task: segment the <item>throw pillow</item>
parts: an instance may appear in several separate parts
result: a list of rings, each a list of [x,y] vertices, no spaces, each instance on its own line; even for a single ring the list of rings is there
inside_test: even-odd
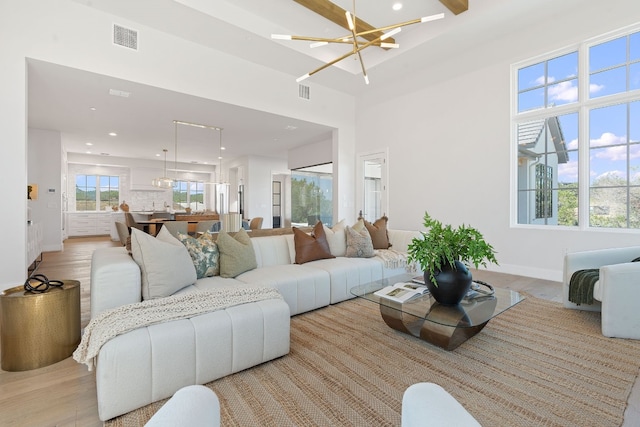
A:
[[[376,220],[373,224],[365,220],[364,224],[369,233],[370,234],[374,249],[387,249],[392,246],[389,242],[388,232],[387,229],[388,217],[384,216]]]
[[[165,242],[133,227],[131,233],[131,244],[133,260],[139,265],[141,270],[142,288],[142,298],[146,300],[169,296],[181,289],[192,284],[197,280],[196,273],[192,260],[185,246]]]
[[[193,261],[198,279],[205,277],[209,277],[219,275],[220,269],[219,259],[220,255],[218,247],[216,243],[211,237],[211,233],[208,231],[198,238],[192,237],[186,234],[178,233],[178,238],[187,249]]]
[[[295,263],[300,264],[321,259],[336,258],[331,253],[324,230],[324,226],[319,220],[314,227],[311,236],[295,227],[292,227],[294,236],[295,256]]]
[[[341,257],[345,256],[346,250],[346,239],[345,220],[341,220],[331,228],[324,226],[324,230],[329,246],[331,254],[337,257]]]
[[[157,234],[155,238],[164,242],[172,244],[178,246],[182,246],[182,244],[168,229],[163,226]]]
[[[244,272],[257,268],[256,256],[251,239],[245,229],[240,229],[233,237],[226,232],[222,231],[218,234],[217,243],[220,254],[220,276],[227,278],[232,278]]]
[[[359,233],[352,227],[346,226],[346,241],[347,245],[346,252],[346,257],[351,257],[364,258],[373,257],[375,253],[370,235],[365,226]]]
[[[352,229],[359,233],[365,228],[365,224],[363,218],[358,218],[358,219],[355,224],[351,227]]]

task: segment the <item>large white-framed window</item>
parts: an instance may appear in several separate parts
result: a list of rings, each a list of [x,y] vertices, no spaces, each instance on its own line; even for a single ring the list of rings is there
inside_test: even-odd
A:
[[[319,165],[291,170],[291,216],[292,224],[300,226],[314,226],[318,220],[330,227],[333,223],[333,198],[332,194],[333,190],[333,163]]]
[[[186,180],[178,180],[174,182],[173,193],[173,209],[181,211],[186,209],[188,206],[193,212],[206,210],[204,191],[205,182]]]
[[[512,150],[514,162],[514,223],[522,225],[563,226],[577,228],[640,229],[640,26],[635,26],[582,42],[577,45],[523,62],[512,65]]]
[[[75,178],[75,211],[103,211],[119,205],[119,190],[120,180],[119,176],[93,175],[77,174]]]

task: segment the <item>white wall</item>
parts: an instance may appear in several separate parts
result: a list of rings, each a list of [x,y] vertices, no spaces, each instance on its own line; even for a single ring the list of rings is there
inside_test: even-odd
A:
[[[500,266],[489,266],[494,270],[560,281],[564,254],[569,251],[638,244],[639,231],[606,231],[564,230],[510,225],[512,162],[510,132],[510,65],[518,61],[564,47],[570,44],[629,24],[640,16],[640,2],[614,0],[606,2],[588,2],[589,6],[573,10],[569,19],[563,12],[556,15],[555,21],[511,23],[521,29],[486,46],[472,46],[468,52],[401,80],[395,97],[388,97],[394,88],[385,88],[385,96],[371,92],[357,104],[357,152],[365,152],[385,147],[389,147],[389,184],[390,206],[388,215],[391,228],[420,229],[425,210],[442,221],[457,224],[465,223],[477,227],[497,250]]]
[[[36,223],[41,223],[43,227],[43,251],[57,251],[62,250],[62,194],[64,190],[62,186],[62,154],[61,137],[59,132],[34,129],[30,129],[28,133],[28,184],[38,184],[38,199],[28,201],[28,205],[31,210],[31,219]]]
[[[355,137],[353,120],[354,98],[314,84],[314,101],[301,104],[297,96],[297,85],[293,76],[277,72],[232,56],[108,14],[70,0],[23,0],[3,3],[0,15],[0,40],[12,42],[0,44],[0,114],[4,140],[10,143],[3,145],[3,154],[0,158],[0,169],[13,179],[12,185],[1,186],[0,197],[11,209],[6,210],[4,219],[10,225],[0,246],[0,255],[4,265],[0,272],[0,290],[23,282],[27,274],[23,267],[26,263],[26,187],[27,183],[26,118],[26,58],[32,58],[202,97],[310,121],[344,130],[340,135],[341,155],[354,152]],[[141,50],[134,52],[112,45],[110,41],[111,27],[114,22],[137,29],[141,38]],[[346,181],[340,188],[347,198],[353,191],[352,182]],[[156,8],[154,14],[167,13],[161,8]]]
[[[326,140],[317,142],[294,148],[288,151],[288,169],[296,169],[333,162],[332,156],[333,150],[331,138]]]
[[[286,169],[286,160],[256,156],[249,156],[245,184],[245,218],[263,217],[263,223],[262,228],[272,228],[272,184],[273,176]]]

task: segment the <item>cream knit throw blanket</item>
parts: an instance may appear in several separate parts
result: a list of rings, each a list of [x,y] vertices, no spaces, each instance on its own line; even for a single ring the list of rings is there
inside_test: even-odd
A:
[[[412,265],[408,265],[407,260],[407,254],[393,249],[392,247],[388,249],[380,250],[376,250],[375,255],[382,260],[385,267],[390,269],[403,268],[407,267],[407,271],[415,271],[415,267]]]
[[[75,361],[88,365],[89,371],[93,370],[95,359],[103,345],[115,336],[120,335],[135,329],[174,320],[183,319],[241,304],[269,299],[283,299],[276,289],[255,287],[256,288],[234,288],[216,289],[208,291],[187,293],[130,304],[104,311],[90,321],[84,332],[81,342],[73,354]]]

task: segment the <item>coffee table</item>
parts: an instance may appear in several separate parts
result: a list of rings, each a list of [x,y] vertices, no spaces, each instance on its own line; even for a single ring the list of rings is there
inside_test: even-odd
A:
[[[389,327],[414,336],[447,350],[452,350],[482,330],[489,320],[522,301],[524,297],[517,292],[505,289],[495,288],[495,293],[489,296],[481,294],[473,298],[466,298],[457,306],[441,305],[429,294],[401,303],[377,296],[374,292],[390,285],[400,282],[408,282],[416,275],[407,274],[372,282],[368,284],[357,286],[351,289],[351,294],[379,305],[382,318]]]

